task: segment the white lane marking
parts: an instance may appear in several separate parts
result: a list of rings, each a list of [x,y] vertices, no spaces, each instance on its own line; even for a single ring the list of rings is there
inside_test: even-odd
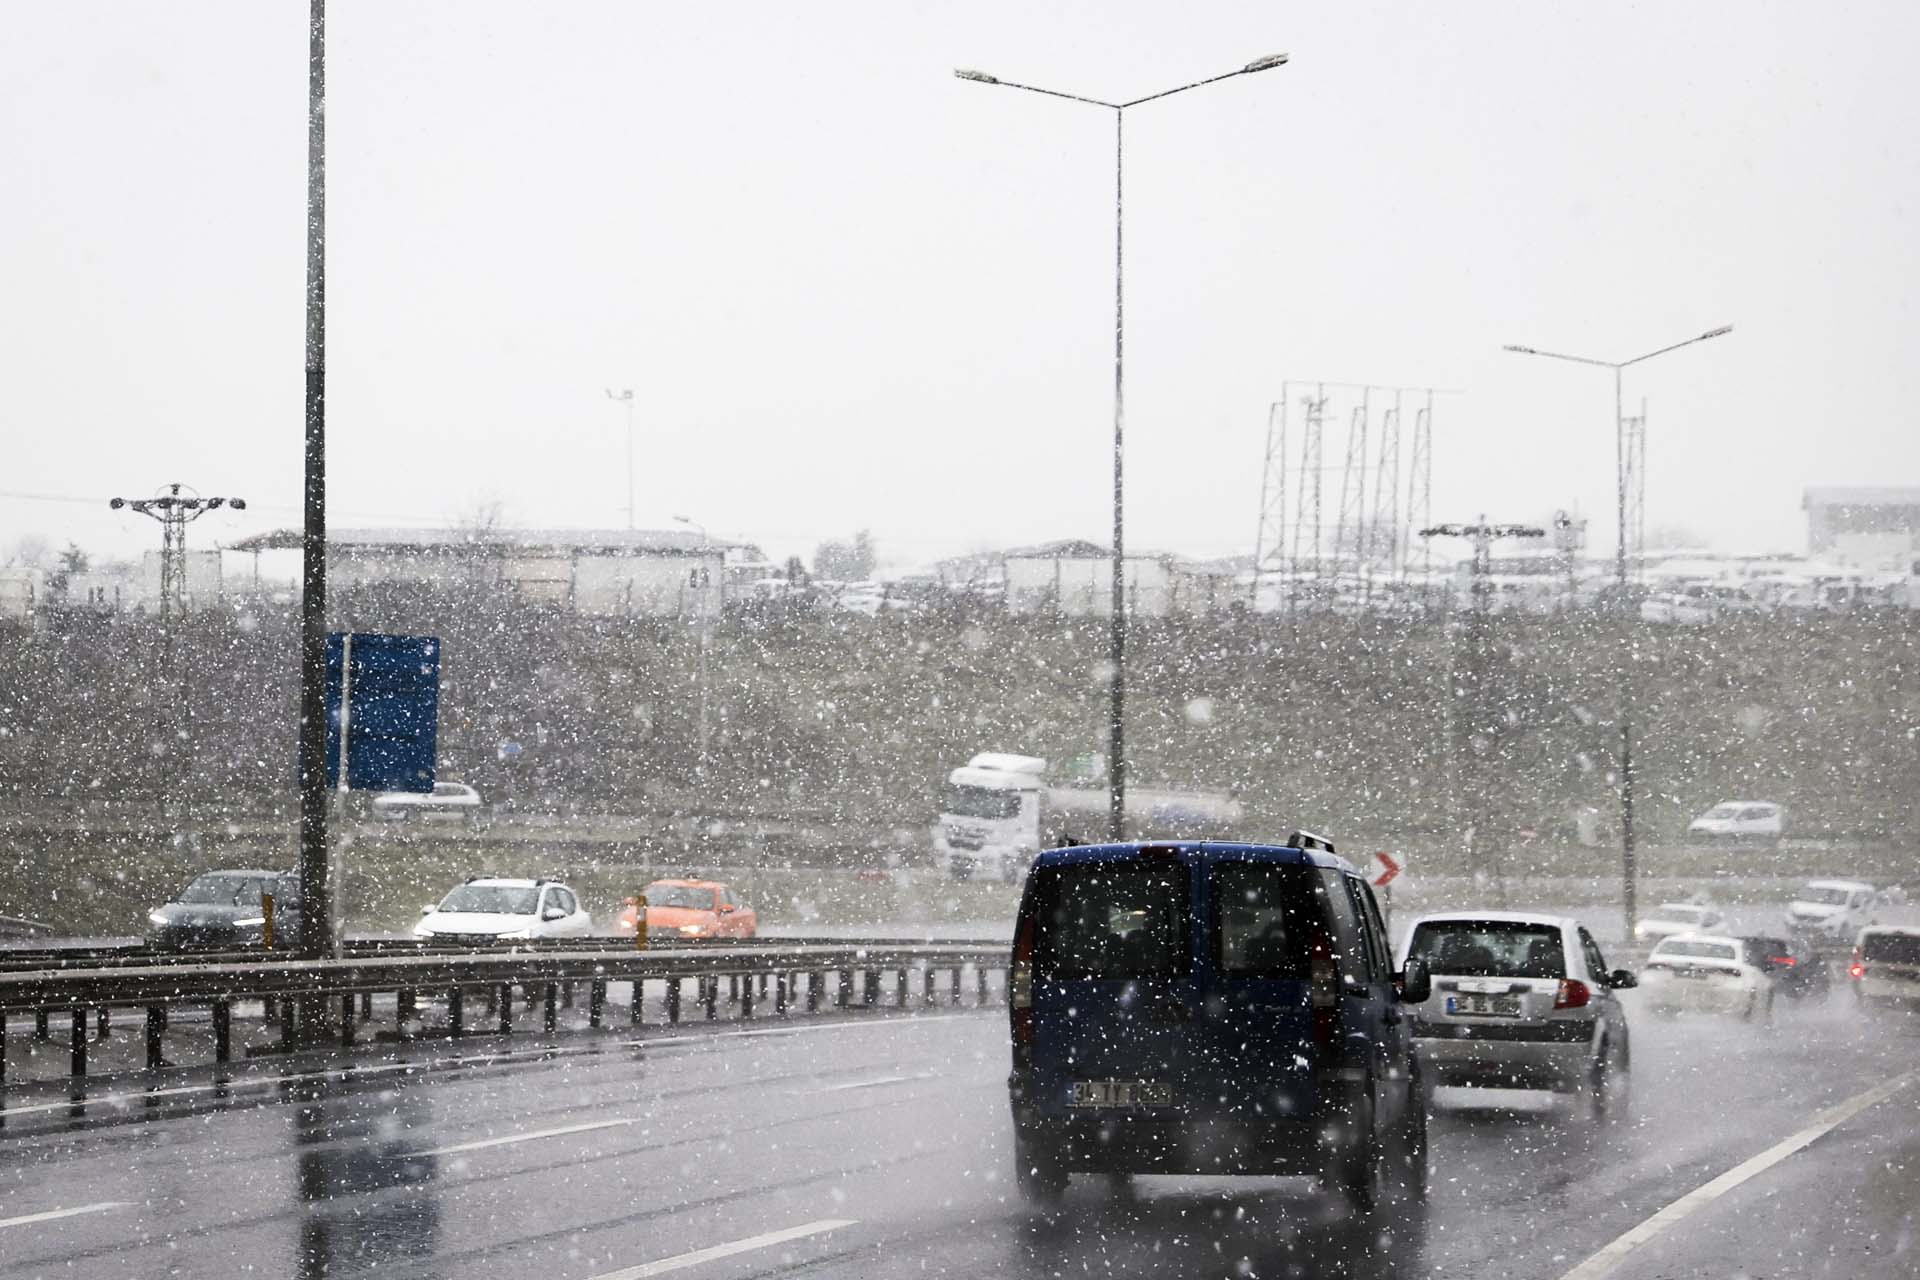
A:
[[[128,1202],[100,1202],[88,1205],[46,1211],[9,1218],[0,1219],[0,1228],[13,1227],[130,1207]]]
[[[1920,1080],[1920,1069],[1881,1084],[1816,1115],[1813,1121],[1796,1133],[1677,1199],[1599,1250],[1564,1275],[1560,1280],[1600,1280],[1616,1271],[1629,1254],[1670,1227],[1808,1145],[1846,1121]]]
[[[856,1225],[856,1220],[824,1219],[802,1225],[710,1247],[596,1276],[591,1280],[639,1280],[695,1266],[702,1263]]]
[[[470,1141],[441,1147],[408,1153],[412,1157],[447,1155],[509,1145],[553,1137],[627,1126],[640,1123],[650,1117],[629,1117],[619,1119],[582,1123]]]
[[[797,1093],[808,1095],[872,1088],[898,1083],[922,1081],[936,1078],[938,1073],[930,1072],[887,1076],[864,1080],[823,1086],[811,1089],[797,1090]]]
[[[298,1083],[510,1061],[525,1058],[555,1058],[600,1053],[612,1048],[643,1048],[665,1044],[694,1044],[708,1041],[773,1036],[794,1036],[861,1028],[924,1024],[979,1016],[972,1011],[952,1014],[906,1014],[870,1021],[831,1022],[813,1026],[775,1027],[743,1031],[671,1033],[606,1044],[502,1050],[450,1058],[423,1058],[280,1075],[239,1077],[222,1083],[159,1088],[0,1108],[0,1118],[86,1107],[128,1104],[152,1099],[248,1089],[259,1089]]]

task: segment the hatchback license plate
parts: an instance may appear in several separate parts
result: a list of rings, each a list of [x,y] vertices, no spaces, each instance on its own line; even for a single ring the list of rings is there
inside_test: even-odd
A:
[[[1521,1010],[1519,997],[1511,995],[1464,994],[1447,998],[1447,1013],[1452,1014],[1499,1016],[1518,1016]]]
[[[1119,1081],[1077,1081],[1072,1085],[1072,1106],[1082,1108],[1148,1107],[1163,1107],[1172,1105],[1172,1090],[1169,1084],[1161,1082]]]

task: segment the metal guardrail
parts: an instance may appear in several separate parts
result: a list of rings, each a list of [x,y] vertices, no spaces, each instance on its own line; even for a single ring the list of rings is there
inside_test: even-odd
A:
[[[833,1006],[873,1008],[881,1003],[881,973],[895,973],[895,1005],[909,1005],[913,977],[920,977],[922,1002],[961,1005],[967,970],[972,970],[976,1005],[995,998],[989,974],[1006,969],[1010,949],[999,943],[780,942],[748,946],[683,945],[642,951],[631,944],[568,948],[523,945],[501,950],[416,950],[410,954],[371,954],[319,961],[270,959],[271,952],[184,962],[67,966],[0,973],[0,1050],[10,1013],[33,1013],[38,1036],[49,1036],[51,1014],[64,1011],[71,1015],[71,1076],[87,1074],[90,1012],[105,1035],[109,1008],[139,1007],[145,1010],[146,1067],[160,1069],[169,1012],[205,1006],[211,1013],[214,1062],[230,1061],[232,1010],[235,1001],[261,999],[280,1026],[283,1049],[351,1046],[373,1017],[373,995],[395,993],[393,1039],[422,1037],[414,1027],[422,992],[446,997],[446,1038],[481,1033],[467,1018],[469,994],[487,1001],[485,1014],[500,1034],[512,1032],[515,987],[544,996],[543,1029],[556,1032],[563,990],[569,1002],[575,985],[587,985],[590,1026],[604,1025],[608,983],[636,983],[629,1014],[632,1026],[642,1024],[644,982],[665,981],[667,1022],[681,1021],[683,984],[692,978],[706,1020],[717,1018],[723,979],[744,1020],[754,1018],[757,1003],[771,999],[775,1016],[818,1011],[826,1001],[827,975],[836,975]]]

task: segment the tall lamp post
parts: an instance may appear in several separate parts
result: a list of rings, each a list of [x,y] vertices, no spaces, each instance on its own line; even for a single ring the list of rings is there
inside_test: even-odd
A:
[[[1625,423],[1622,406],[1622,370],[1687,346],[1731,333],[1729,324],[1620,362],[1507,344],[1505,351],[1612,369],[1615,395],[1617,510],[1616,594],[1615,607],[1624,627],[1634,605],[1628,590],[1627,547],[1628,468]],[[1622,850],[1623,904],[1627,937],[1631,939],[1636,919],[1636,854],[1634,820],[1634,787],[1632,757],[1632,689],[1630,665],[1622,654],[1617,665],[1616,708],[1619,731],[1619,790]]]
[[[609,399],[623,403],[625,408],[627,444],[626,463],[627,497],[627,527],[631,532],[635,527],[634,461],[634,424],[633,420],[634,392],[630,388],[616,392],[607,388],[605,393]]]
[[[1126,610],[1124,564],[1123,486],[1124,391],[1123,190],[1124,114],[1128,109],[1231,78],[1280,67],[1289,61],[1287,53],[1258,58],[1241,68],[1125,102],[1112,102],[1004,80],[977,70],[957,69],[954,74],[965,81],[1013,88],[1103,108],[1113,113],[1115,128],[1115,276],[1113,452],[1113,530],[1110,629],[1110,661],[1111,667],[1109,733],[1110,838],[1116,842],[1125,839],[1126,759],[1124,749]]]
[[[698,612],[698,756],[697,771],[704,787],[709,765],[710,729],[709,702],[710,599],[712,588],[708,570],[703,561],[690,584],[697,588],[696,605]],[[707,527],[683,515],[674,515],[673,520],[698,531],[703,553],[710,544]]]

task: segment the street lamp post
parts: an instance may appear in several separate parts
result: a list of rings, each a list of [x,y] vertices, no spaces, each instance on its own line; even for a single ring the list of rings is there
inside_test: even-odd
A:
[[[709,770],[710,742],[709,689],[710,611],[709,604],[712,588],[708,570],[704,563],[697,569],[693,585],[697,585],[696,607],[698,614],[698,743],[697,772],[703,787]],[[673,520],[696,530],[700,536],[702,552],[708,548],[710,540],[706,527],[684,515],[674,515]]]
[[[634,425],[633,421],[634,391],[629,388],[616,393],[613,389],[606,389],[606,395],[610,399],[624,404],[625,410],[627,445],[626,462],[627,497],[627,527],[631,532],[635,527],[634,461]]]
[[[1612,369],[1615,395],[1617,510],[1616,591],[1615,608],[1624,628],[1630,616],[1633,603],[1628,591],[1627,548],[1628,467],[1622,391],[1623,369],[1679,349],[1732,332],[1729,324],[1620,362],[1506,344],[1505,351]],[[1634,786],[1632,756],[1632,689],[1630,665],[1622,653],[1617,664],[1616,708],[1619,731],[1619,784],[1622,854],[1623,896],[1626,936],[1631,938],[1636,919],[1637,873],[1634,822]]]
[[[1123,499],[1124,383],[1124,113],[1131,108],[1230,78],[1276,68],[1288,63],[1289,54],[1276,54],[1254,60],[1241,68],[1125,102],[1110,102],[1001,79],[978,70],[956,69],[956,77],[976,83],[1014,88],[1112,110],[1115,124],[1115,274],[1113,453],[1113,530],[1110,623],[1110,689],[1109,742],[1110,839],[1118,841],[1125,839],[1126,759],[1124,749],[1126,626]]]

